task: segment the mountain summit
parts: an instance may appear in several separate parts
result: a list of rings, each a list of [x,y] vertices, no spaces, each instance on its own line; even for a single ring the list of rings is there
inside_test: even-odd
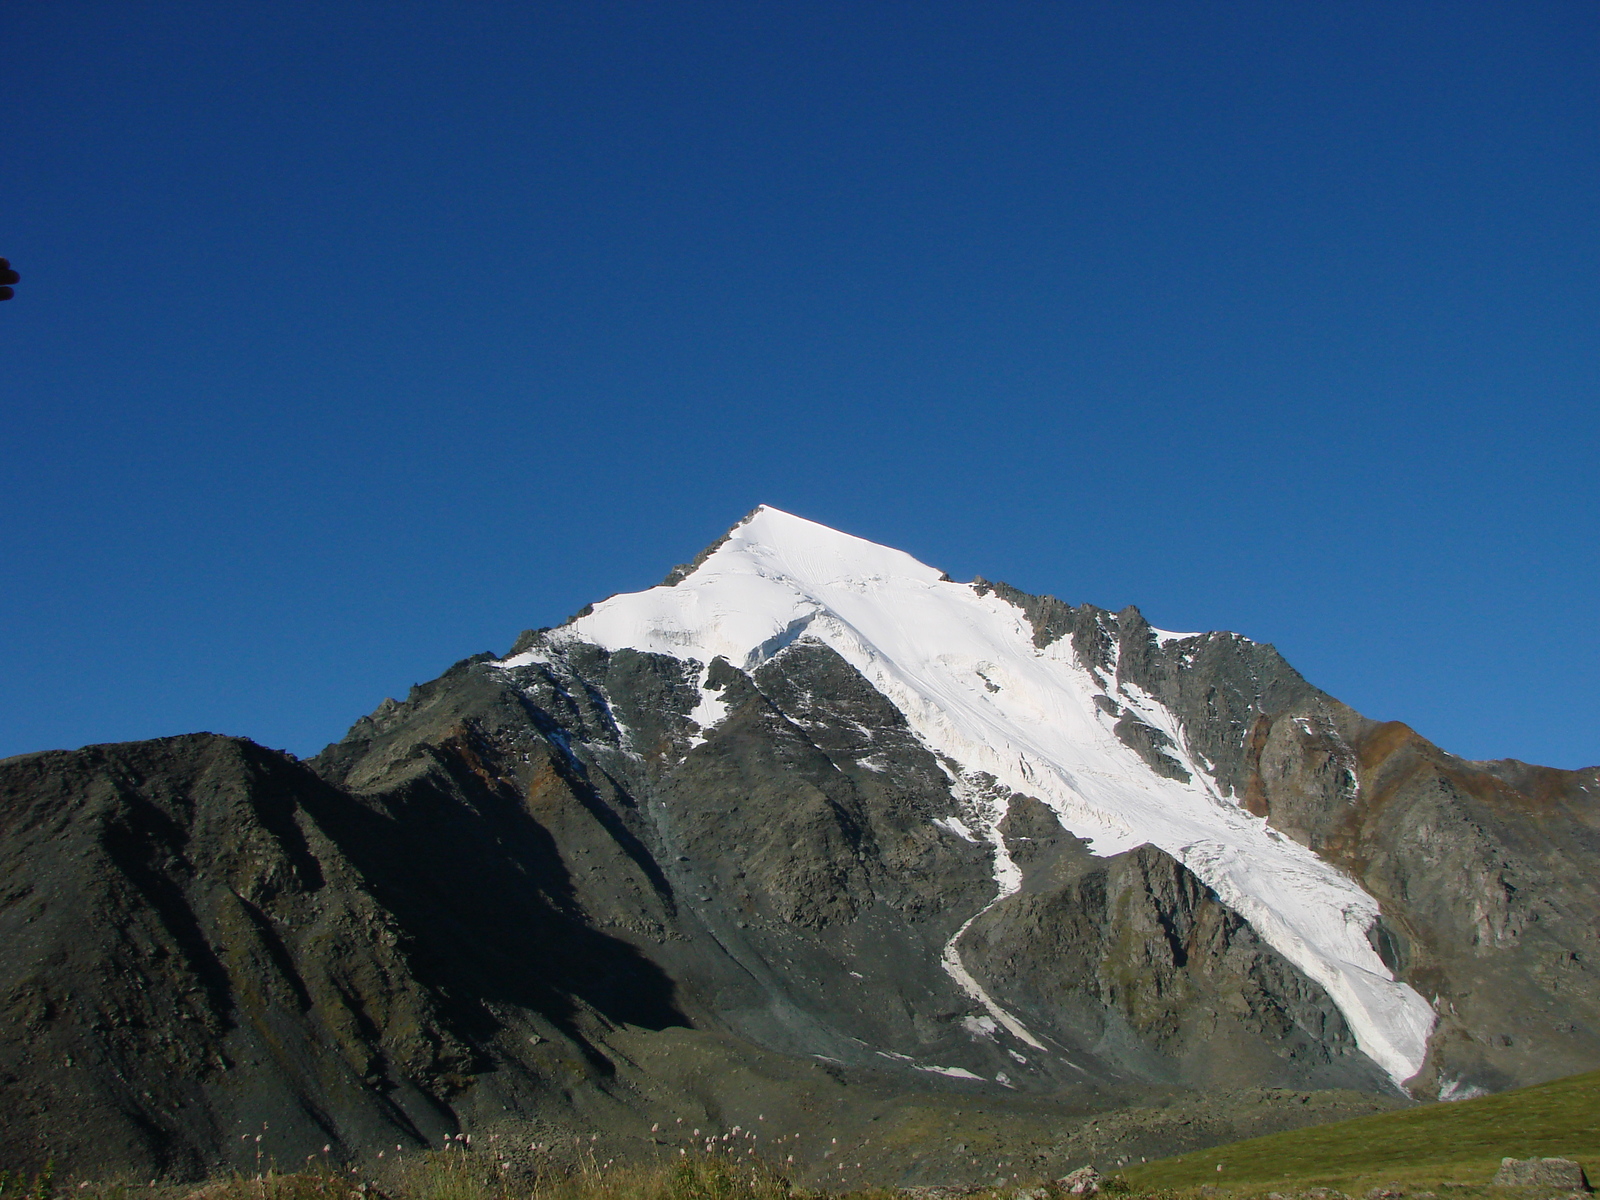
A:
[[[614,651],[627,648],[695,663],[701,671],[695,718],[705,732],[726,715],[719,690],[707,686],[711,664],[719,660],[751,673],[801,639],[830,649],[888,700],[949,774],[961,805],[951,829],[991,848],[998,902],[1020,890],[1023,877],[1000,832],[1014,794],[1041,800],[1067,830],[1109,857],[1148,843],[1176,858],[1293,965],[1329,992],[1366,1053],[1400,1083],[1421,1069],[1435,1014],[1418,992],[1394,979],[1367,936],[1378,924],[1380,905],[1349,877],[1252,814],[1211,774],[1213,763],[1185,737],[1183,721],[1153,692],[1117,670],[1125,639],[1138,638],[1130,653],[1161,662],[1170,677],[1188,671],[1204,643],[1215,637],[1107,625],[1108,655],[1084,662],[1069,641],[1041,637],[1019,605],[983,584],[963,585],[905,555],[763,505],[679,580],[645,592],[610,598],[568,626],[566,637]],[[1018,1042],[1041,1051],[1045,1046],[996,1003],[960,963],[961,928],[941,956],[952,977]],[[507,668],[534,663],[537,650],[508,659]]]
[[[897,1120],[963,1105],[1044,1124],[1038,1157],[1089,1113],[1157,1096],[1227,1097],[1252,1088],[1339,1089],[1342,1097],[1456,1096],[1538,1081],[1600,1064],[1600,774],[1454,759],[1400,724],[1371,722],[1308,683],[1271,648],[1231,634],[1154,630],[1133,607],[1114,613],[984,581],[958,583],[907,555],[763,506],[657,588],[600,601],[560,628],[523,633],[507,656],[477,655],[372,712],[309,764],[211,734],[24,756],[0,763],[0,938],[0,1125],[13,1145],[182,1175],[242,1162],[237,1134],[269,1121],[287,1159],[334,1143],[347,1158],[465,1130],[603,1130],[648,1145],[647,1125]],[[1194,1147],[1247,1130],[1237,1113],[1280,1113],[1279,1092],[1253,1092],[1249,1104],[1151,1133],[1135,1123],[1099,1160]],[[942,1141],[917,1160],[938,1179],[966,1166]]]

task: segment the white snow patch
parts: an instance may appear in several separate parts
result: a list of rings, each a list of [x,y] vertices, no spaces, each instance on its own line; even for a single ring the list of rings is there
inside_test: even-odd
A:
[[[963,1018],[961,1022],[962,1027],[975,1039],[993,1040],[998,1029],[997,1022],[990,1016],[975,1017],[970,1015]]]
[[[959,942],[971,925],[1002,900],[1020,890],[1022,873],[1012,860],[999,827],[1008,805],[991,787],[984,787],[963,775],[956,775],[952,795],[970,814],[994,850],[993,871],[999,891],[992,900],[959,927],[944,946],[941,956],[941,966],[967,995],[985,1008],[993,1020],[1015,1037],[1042,1052],[1047,1049],[1015,1017],[998,1004],[964,966],[959,951]]]
[[[1377,903],[1350,879],[1297,843],[1272,837],[1266,823],[1226,800],[1186,748],[1179,722],[1154,699],[1123,687],[1115,695],[1175,742],[1171,752],[1194,776],[1186,783],[1158,776],[1108,729],[1092,699],[1110,684],[1082,668],[1066,639],[1040,650],[1021,611],[991,592],[984,596],[904,554],[764,506],[751,515],[696,571],[676,585],[610,598],[554,636],[594,642],[609,649],[634,648],[707,663],[720,654],[748,671],[803,635],[829,645],[898,707],[927,746],[960,766],[966,779],[985,772],[1009,790],[1035,796],[1054,809],[1065,827],[1108,856],[1148,842],[1180,859],[1289,960],[1330,992],[1364,1050],[1399,1082],[1419,1070],[1435,1017],[1424,998],[1392,977],[1364,936],[1380,912]],[[1019,1025],[1014,1029],[961,966],[951,941],[943,965],[1008,1031],[1037,1046]],[[1003,897],[1020,877],[996,830],[968,830],[996,846],[995,874]]]
[[[936,826],[944,829],[969,842],[978,842],[979,840],[961,819],[956,817],[948,817],[944,818],[936,818],[932,823]]]
[[[552,665],[553,661],[547,652],[541,649],[535,648],[508,657],[489,664],[500,669],[512,669],[535,664],[546,665]]]
[[[878,1056],[911,1065],[916,1070],[983,1082],[983,1077],[963,1068],[938,1066],[918,1063],[910,1056],[900,1053],[880,1050],[876,1052]]]
[[[946,944],[941,955],[941,966],[968,996],[982,1005],[996,1022],[1014,1036],[1041,1051],[1046,1051],[1046,1047],[1039,1041],[1014,1017],[998,1004],[964,966],[959,954],[958,943],[969,927],[996,903],[1012,892],[1004,891],[961,926]]]
[[[985,1078],[963,1068],[915,1064],[915,1069],[927,1072],[940,1074],[949,1077],[983,1082]]]
[[[1453,1080],[1441,1077],[1438,1098],[1442,1102],[1453,1102],[1478,1098],[1489,1094],[1487,1090],[1479,1086],[1466,1083],[1460,1079]]]
[[[704,743],[706,739],[704,735],[727,716],[727,703],[720,691],[708,688],[707,684],[710,668],[710,659],[702,662],[697,683],[699,700],[695,708],[690,711],[689,717],[699,727],[699,732],[691,737],[691,748]]]
[[[1155,636],[1159,644],[1163,646],[1170,642],[1177,641],[1182,641],[1201,636],[1201,633],[1185,633],[1162,630],[1151,627],[1151,631]]]

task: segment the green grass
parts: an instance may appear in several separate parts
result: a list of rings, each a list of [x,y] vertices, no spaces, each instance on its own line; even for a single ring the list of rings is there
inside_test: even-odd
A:
[[[31,1184],[26,1175],[15,1175],[9,1171],[0,1171],[0,1200],[54,1200],[56,1190],[54,1180],[55,1170],[53,1160],[32,1176]]]
[[[1596,1071],[1532,1087],[1467,1101],[1435,1104],[1260,1137],[1127,1169],[1124,1175],[1134,1191],[1183,1190],[1210,1184],[1232,1191],[1258,1185],[1283,1189],[1321,1185],[1352,1191],[1386,1182],[1486,1188],[1502,1157],[1561,1156],[1581,1162],[1593,1180],[1600,1167],[1600,1073]]]
[[[1488,1186],[1502,1157],[1560,1156],[1577,1160],[1593,1178],[1600,1177],[1600,1076],[1599,1071],[1466,1102],[1430,1105],[1285,1132],[1132,1167],[1108,1182],[1104,1200],[1203,1200],[1200,1190],[1222,1197],[1259,1197],[1270,1191],[1295,1192],[1321,1186],[1358,1196],[1375,1185],[1394,1185],[1414,1199],[1422,1192],[1443,1192],[1447,1200],[1509,1200],[1517,1194]],[[48,1171],[31,1176],[0,1173],[0,1200],[375,1200],[507,1200],[894,1200],[891,1188],[815,1189],[795,1187],[773,1166],[742,1158],[706,1154],[637,1166],[583,1159],[575,1166],[513,1164],[503,1152],[457,1151],[424,1153],[380,1175],[376,1194],[356,1191],[357,1173],[309,1161],[302,1172],[234,1176],[198,1185],[57,1184]],[[973,1189],[972,1200],[1016,1200],[1017,1187]],[[1052,1185],[1048,1200],[1070,1200]]]
[[[370,1175],[345,1172],[316,1163],[299,1172],[266,1171],[256,1177],[238,1174],[194,1184],[131,1185],[124,1182],[88,1181],[53,1189],[49,1175],[30,1178],[0,1172],[0,1200],[826,1200],[823,1194],[792,1187],[785,1177],[769,1165],[707,1155],[654,1165],[580,1164],[577,1168],[516,1175],[501,1170],[496,1155],[428,1153],[366,1185]]]

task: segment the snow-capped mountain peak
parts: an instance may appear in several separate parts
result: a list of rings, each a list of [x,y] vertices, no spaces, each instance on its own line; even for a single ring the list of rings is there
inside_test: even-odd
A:
[[[627,647],[707,664],[720,657],[748,671],[802,637],[828,645],[892,701],[929,748],[970,777],[987,774],[1011,792],[1038,797],[1056,813],[1063,826],[1109,856],[1149,842],[1183,862],[1291,962],[1327,989],[1348,1020],[1363,1050],[1399,1082],[1420,1070],[1435,1014],[1420,994],[1394,979],[1367,939],[1379,905],[1347,876],[1223,795],[1175,716],[1151,696],[1080,661],[1066,640],[1038,647],[1024,612],[994,591],[956,582],[911,556],[764,505],[735,527],[691,572],[670,585],[612,597],[569,625],[563,635],[614,650]],[[1110,709],[1130,712],[1164,736],[1188,780],[1160,775],[1116,734]],[[1005,813],[1003,804],[979,813],[980,836],[993,844],[1000,897],[1017,887],[1019,877],[997,828]],[[1190,636],[1150,632],[1159,642]]]

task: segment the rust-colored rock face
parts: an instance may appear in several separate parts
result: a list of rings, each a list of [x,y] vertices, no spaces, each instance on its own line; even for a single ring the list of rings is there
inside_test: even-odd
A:
[[[1258,721],[1250,742],[1250,809],[1347,871],[1381,902],[1385,920],[1374,936],[1391,967],[1435,1002],[1441,1018],[1419,1091],[1468,1087],[1494,1090],[1555,1077],[1600,1060],[1600,882],[1594,870],[1600,844],[1600,771],[1564,771],[1514,762],[1472,763],[1450,756],[1400,722],[1370,722],[1329,698]]]

